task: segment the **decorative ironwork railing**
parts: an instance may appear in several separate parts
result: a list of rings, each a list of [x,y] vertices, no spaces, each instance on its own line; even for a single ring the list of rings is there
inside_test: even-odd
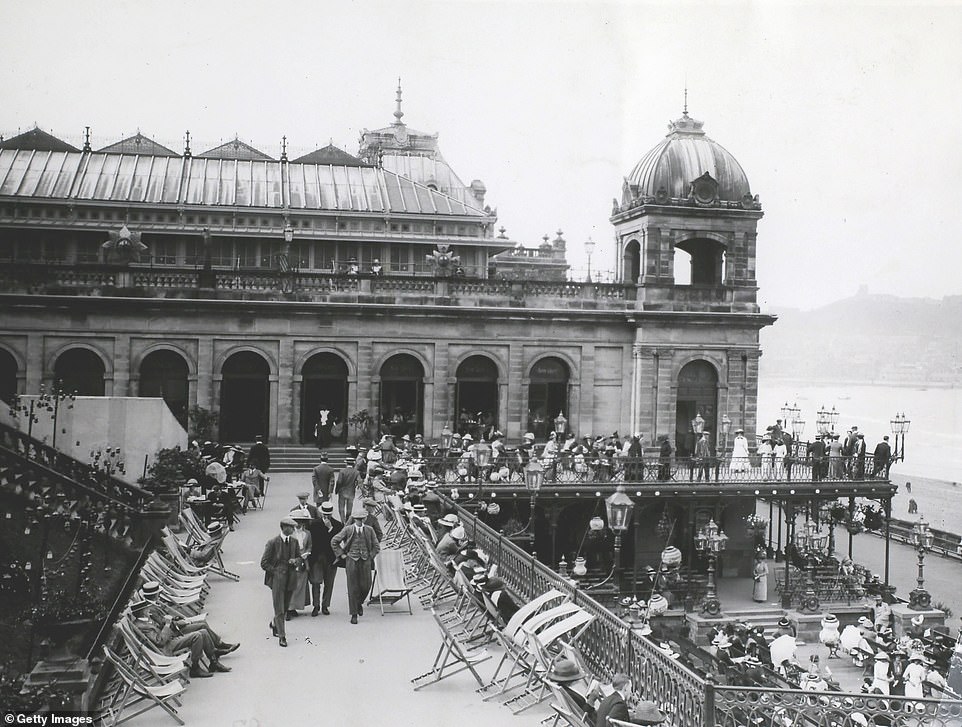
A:
[[[530,600],[553,587],[569,595],[572,601],[596,617],[578,642],[588,666],[598,678],[607,679],[615,672],[628,673],[636,687],[643,691],[646,697],[672,713],[672,724],[687,727],[709,727],[705,717],[705,694],[709,684],[695,673],[660,652],[651,641],[633,632],[628,624],[571,582],[562,577],[502,535],[496,532],[462,507],[456,506],[465,528],[480,549],[485,550],[492,562],[497,563],[499,575],[516,595],[523,600]]]
[[[858,727],[862,725],[888,725],[892,727],[957,727],[962,724],[962,701],[865,694],[853,694],[753,687],[716,686],[713,690],[716,727],[742,727],[746,725],[770,725],[780,727]]]
[[[815,463],[811,458],[762,461],[758,454],[742,461],[733,461],[729,458],[672,458],[668,461],[646,458],[610,457],[588,457],[566,453],[555,457],[541,457],[545,485],[569,485],[611,483],[730,483],[808,482],[860,480],[888,481],[887,463],[877,468],[871,454],[863,458],[842,457]],[[467,486],[478,483],[478,472],[473,459],[462,454],[453,454],[448,456],[431,456],[424,458],[424,466],[429,474],[446,483]],[[500,457],[481,474],[484,487],[501,484],[524,484],[524,467],[515,453]]]

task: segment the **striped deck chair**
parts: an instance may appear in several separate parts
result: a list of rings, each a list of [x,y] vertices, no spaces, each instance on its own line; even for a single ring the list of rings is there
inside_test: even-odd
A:
[[[159,708],[165,712],[180,725],[186,724],[178,714],[174,705],[179,706],[178,698],[186,689],[186,683],[180,679],[173,679],[167,683],[152,685],[147,683],[118,655],[104,645],[103,650],[107,659],[123,682],[124,686],[119,703],[110,706],[107,713],[102,716],[103,723],[114,727],[155,708]]]
[[[485,684],[475,667],[479,664],[491,658],[486,649],[471,648],[452,634],[443,621],[439,618],[437,613],[432,609],[432,614],[442,634],[442,643],[436,656],[431,670],[411,680],[415,691],[448,678],[458,673],[469,670],[479,685]]]
[[[385,611],[385,604],[392,606],[405,597],[407,601],[407,613],[413,615],[410,598],[411,587],[406,586],[403,561],[401,550],[395,549],[383,549],[375,556],[375,567],[372,591],[369,604],[379,603],[382,616],[386,613],[402,613],[402,610]]]

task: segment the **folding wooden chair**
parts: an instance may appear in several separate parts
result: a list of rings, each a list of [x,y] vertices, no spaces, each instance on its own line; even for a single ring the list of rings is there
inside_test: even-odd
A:
[[[118,706],[110,706],[102,721],[107,724],[107,716],[112,719],[108,722],[112,727],[123,723],[158,706],[180,725],[185,724],[172,705],[186,689],[186,685],[181,679],[173,679],[167,683],[154,685],[148,684],[116,654],[105,645],[103,648],[105,655],[125,685]],[[124,712],[135,708],[131,713],[124,715]]]
[[[470,671],[479,685],[484,685],[483,680],[475,668],[479,664],[491,658],[486,649],[472,649],[455,637],[440,618],[433,608],[432,614],[442,634],[442,642],[431,670],[411,680],[415,691],[466,670]]]
[[[594,727],[593,723],[589,721],[589,715],[571,697],[569,693],[554,682],[548,681],[548,687],[555,700],[549,705],[555,713],[551,727],[556,727],[562,719],[568,727]]]
[[[397,549],[382,549],[375,558],[375,570],[372,591],[369,604],[373,604],[376,600],[380,607],[382,616],[386,613],[384,608],[386,602],[390,606],[396,604],[400,599],[407,598],[407,613],[413,615],[410,599],[410,593],[412,589],[408,587],[405,581],[402,552]],[[387,613],[402,613],[402,610],[396,609]]]

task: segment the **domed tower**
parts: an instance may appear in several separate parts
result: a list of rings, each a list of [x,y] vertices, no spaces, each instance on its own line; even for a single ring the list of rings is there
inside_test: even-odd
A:
[[[644,155],[624,181],[621,202],[615,201],[612,217],[620,253],[617,258],[619,280],[639,285],[638,304],[646,310],[700,310],[757,312],[755,272],[756,223],[763,215],[757,195],[752,195],[746,174],[739,163],[726,149],[705,134],[702,122],[689,117],[686,109],[680,118],[669,124],[669,132],[664,140]]]
[[[690,456],[703,429],[719,452],[730,447],[736,428],[751,436],[755,432],[758,379],[759,331],[775,319],[758,311],[755,274],[756,226],[763,213],[757,196],[752,194],[746,174],[734,156],[704,133],[703,123],[688,116],[687,106],[682,116],[669,125],[669,134],[640,160],[623,183],[621,202],[615,201],[611,219],[619,248],[618,273],[623,283],[636,285],[631,421],[632,430],[646,433],[650,444],[657,436],[668,436],[678,456]]]

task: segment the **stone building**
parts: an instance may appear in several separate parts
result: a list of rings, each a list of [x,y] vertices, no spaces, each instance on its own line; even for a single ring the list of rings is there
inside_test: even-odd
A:
[[[237,140],[200,154],[173,151],[139,135],[98,150],[71,146],[37,129],[0,143],[0,385],[6,398],[58,382],[83,394],[163,396],[183,422],[191,404],[218,411],[223,441],[246,441],[259,433],[281,442],[313,442],[315,424],[328,428],[364,408],[391,431],[437,437],[444,426],[465,419],[500,428],[511,440],[530,430],[543,437],[562,411],[578,435],[643,431],[649,443],[666,434],[685,452],[696,413],[716,435],[723,421],[754,431],[759,329],[774,320],[758,311],[754,273],[756,224],[763,214],[738,163],[685,113],[628,176],[611,218],[619,259],[616,283],[490,278],[491,257],[516,248],[516,242],[496,233],[497,213],[485,203],[487,188],[478,180],[465,184],[441,156],[437,135],[414,131],[402,121],[400,90],[392,124],[362,135],[356,156],[330,145],[298,159],[274,158]],[[690,274],[674,268],[675,250],[691,256]]]

